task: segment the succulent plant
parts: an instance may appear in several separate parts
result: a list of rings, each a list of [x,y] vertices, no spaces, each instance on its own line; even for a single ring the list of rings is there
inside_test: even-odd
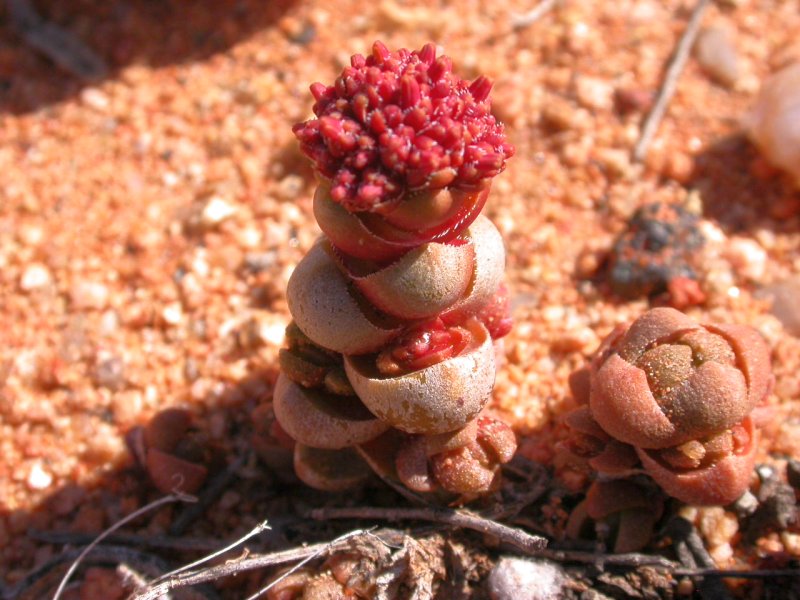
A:
[[[725,324],[699,325],[679,311],[669,308],[657,308],[649,311],[628,325],[615,329],[601,345],[587,370],[572,380],[573,393],[584,403],[565,419],[573,434],[565,445],[572,453],[581,456],[598,472],[620,478],[643,470],[669,495],[691,504],[727,504],[739,497],[747,488],[754,463],[757,438],[752,411],[767,398],[772,384],[769,350],[762,337],[751,327]]]
[[[193,426],[191,414],[184,409],[170,408],[157,413],[145,426],[134,427],[125,438],[138,463],[146,470],[154,486],[165,494],[176,492],[191,494],[198,492],[205,482],[209,473],[209,465],[214,459],[214,449],[209,445],[207,436]]]
[[[580,538],[589,525],[594,524],[616,553],[635,552],[645,547],[650,540],[655,525],[662,515],[663,507],[663,497],[646,485],[630,479],[617,479],[613,480],[594,481],[588,489],[585,499],[576,506],[571,513],[566,528],[567,538]]]
[[[750,113],[746,116],[744,124],[749,136],[759,148],[769,162],[787,172],[794,180],[796,185],[800,187],[800,63],[795,63],[782,69],[768,78],[763,84],[754,106]]]
[[[495,383],[494,340],[508,333],[511,325],[507,292],[503,282],[505,256],[501,236],[491,222],[479,214],[488,196],[491,177],[502,171],[513,150],[488,108],[489,80],[482,76],[470,84],[453,74],[449,58],[437,55],[431,43],[415,53],[403,50],[392,53],[377,41],[369,58],[356,55],[333,86],[311,85],[316,118],[294,127],[303,151],[312,159],[320,181],[314,197],[314,214],[324,234],[296,267],[287,286],[287,299],[293,321],[287,330],[287,347],[280,354],[281,369],[271,407],[280,430],[294,440],[295,473],[309,485],[334,490],[360,482],[363,464],[417,492],[441,492],[471,497],[497,488],[500,465],[511,458],[517,446],[509,426],[482,413]]]

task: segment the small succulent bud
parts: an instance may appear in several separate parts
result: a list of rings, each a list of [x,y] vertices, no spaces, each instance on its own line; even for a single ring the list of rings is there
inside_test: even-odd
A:
[[[180,492],[194,494],[202,487],[208,475],[208,465],[214,457],[205,435],[193,427],[190,413],[182,409],[173,408],[164,410],[154,416],[146,426],[133,429],[126,438],[136,459],[146,470],[155,487],[164,493]]]
[[[516,436],[507,424],[488,416],[479,416],[458,430],[437,434],[411,435],[392,430],[374,442],[360,446],[360,452],[382,476],[398,480],[411,490],[421,493],[443,493],[447,495],[457,494],[463,501],[495,490],[500,482],[500,467],[512,459],[517,447]]]
[[[701,326],[675,309],[657,308],[647,312],[623,331],[617,331],[605,341],[591,367],[590,409],[594,418],[606,432],[616,439],[641,448],[656,449],[674,446],[728,429],[740,423],[767,395],[771,379],[769,352],[761,336],[749,327],[733,325]]]
[[[661,516],[663,508],[663,497],[656,491],[647,486],[631,480],[594,481],[586,493],[586,498],[573,510],[567,523],[566,533],[569,538],[579,538],[590,524],[602,524],[606,539],[616,553],[622,553],[638,551],[645,547],[652,537],[654,527]]]
[[[616,476],[623,476],[642,469],[671,496],[693,504],[725,504],[733,501],[746,490],[753,466],[757,436],[750,413],[766,399],[772,384],[769,350],[761,336],[750,327],[735,325],[699,325],[678,311],[668,308],[657,308],[649,311],[629,325],[613,331],[600,347],[588,370],[589,381],[588,392],[588,403],[567,416],[566,422],[573,432],[564,446],[570,453],[584,458],[596,471]],[[585,378],[575,376],[573,390],[586,395]]]

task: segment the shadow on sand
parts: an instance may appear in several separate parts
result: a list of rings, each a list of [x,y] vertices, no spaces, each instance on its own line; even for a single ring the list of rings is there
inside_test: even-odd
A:
[[[63,100],[77,94],[86,86],[116,75],[125,66],[135,63],[156,67],[201,60],[221,52],[271,26],[294,4],[294,0],[112,0],[100,2],[89,0],[8,0],[0,3],[0,113],[24,114]],[[304,43],[314,36],[312,30],[295,42]]]

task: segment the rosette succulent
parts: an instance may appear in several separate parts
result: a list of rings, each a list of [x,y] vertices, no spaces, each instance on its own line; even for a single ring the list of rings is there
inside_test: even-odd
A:
[[[584,404],[566,418],[572,434],[566,445],[569,450],[585,458],[597,472],[619,477],[642,471],[651,477],[667,494],[687,503],[706,505],[732,503],[747,489],[753,468],[758,435],[751,412],[769,395],[772,381],[769,350],[762,337],[752,328],[739,325],[716,324],[699,325],[679,311],[669,308],[657,308],[649,311],[629,325],[617,329],[606,338],[584,375],[573,380],[573,391]]]
[[[483,413],[495,379],[494,341],[510,331],[509,303],[503,281],[505,257],[502,240],[492,222],[479,214],[487,198],[491,178],[502,170],[513,149],[489,110],[490,81],[482,76],[470,84],[453,74],[450,61],[429,44],[419,51],[390,52],[377,41],[369,58],[356,55],[333,85],[312,84],[315,119],[294,126],[303,151],[312,159],[320,181],[314,197],[314,214],[324,234],[295,268],[286,291],[292,317],[272,405],[278,430],[294,440],[295,473],[309,485],[334,490],[359,482],[362,471],[352,465],[368,465],[381,476],[417,492],[442,492],[469,497],[497,488],[500,464],[509,461],[517,446],[513,432],[505,424]],[[338,472],[336,466],[348,466],[348,473]],[[352,460],[354,451],[365,460]]]

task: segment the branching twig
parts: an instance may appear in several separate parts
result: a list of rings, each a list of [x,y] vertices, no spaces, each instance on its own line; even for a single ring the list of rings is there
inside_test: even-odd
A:
[[[358,519],[378,519],[391,521],[406,520],[418,520],[431,521],[469,529],[494,536],[501,540],[516,547],[526,554],[534,554],[542,550],[547,544],[547,540],[540,536],[532,535],[520,529],[511,527],[483,517],[465,510],[459,510],[439,508],[428,508],[388,509],[373,507],[355,507],[353,508],[325,508],[315,509],[310,512],[311,517],[318,520],[351,518]]]
[[[526,13],[513,15],[511,19],[511,26],[513,30],[518,30],[523,29],[531,25],[540,19],[557,5],[560,0],[542,0],[538,5]]]
[[[515,546],[526,554],[563,562],[572,562],[601,565],[610,565],[637,568],[643,566],[653,566],[672,570],[676,567],[675,563],[663,557],[636,553],[618,554],[604,554],[544,548],[548,541],[540,536],[534,536],[520,529],[511,527],[463,510],[423,508],[401,509],[389,509],[365,507],[355,508],[323,508],[312,510],[310,516],[316,519],[338,519],[343,518],[397,520],[422,520],[448,524],[452,526],[470,529],[495,536],[502,541]]]
[[[191,563],[182,566],[174,570],[159,577],[156,582],[164,581],[182,572],[188,571],[202,564],[222,555],[269,528],[267,521],[263,521],[243,536],[224,547]]]
[[[679,41],[667,70],[656,100],[643,125],[640,137],[634,148],[633,155],[634,160],[640,162],[646,157],[650,144],[661,122],[676,89],[678,80],[684,68],[699,30],[705,12],[711,0],[698,0],[686,28]]]
[[[173,493],[148,504],[133,512],[111,526],[93,540],[77,557],[65,574],[52,599],[53,600],[59,600],[69,580],[77,569],[81,562],[92,550],[96,546],[104,540],[109,535],[129,522],[148,512],[165,504],[177,502],[190,502],[195,501],[195,497],[181,493]]]
[[[346,539],[336,538],[340,541],[322,543],[265,554],[251,555],[245,558],[228,561],[222,564],[202,570],[181,573],[175,577],[137,593],[131,600],[154,600],[171,590],[216,580],[224,577],[241,573],[246,571],[285,564],[303,560],[312,555],[316,557],[331,552],[345,541],[349,541],[359,534],[377,536],[384,542],[398,540],[402,540],[403,534],[392,530],[384,530],[369,534],[360,530],[348,533]]]
[[[335,539],[329,543],[327,548],[323,548],[307,557],[277,578],[271,581],[255,593],[245,600],[256,600],[274,586],[291,575],[312,560],[327,552],[328,548],[361,535],[368,534],[371,532],[365,531],[357,530],[341,536]]]

